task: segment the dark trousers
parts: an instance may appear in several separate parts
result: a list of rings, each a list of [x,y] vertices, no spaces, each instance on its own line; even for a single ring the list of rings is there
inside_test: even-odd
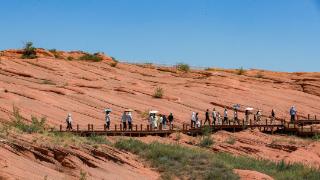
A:
[[[213,123],[215,126],[216,121],[216,117],[213,117],[212,125]]]
[[[127,128],[127,123],[125,122],[123,122],[123,130],[126,130]]]
[[[68,122],[67,123],[67,130],[71,130],[72,128],[72,124]]]
[[[223,124],[228,124],[228,117],[224,117]]]
[[[196,121],[191,121],[191,127],[195,127],[196,125]]]
[[[106,122],[106,127],[109,131],[110,127],[110,121]]]
[[[207,121],[210,126],[210,121],[209,117],[206,117],[204,124],[206,124]]]
[[[295,120],[295,115],[291,115],[291,122],[294,122]]]
[[[130,130],[132,130],[132,122],[129,121],[128,123],[129,129]]]

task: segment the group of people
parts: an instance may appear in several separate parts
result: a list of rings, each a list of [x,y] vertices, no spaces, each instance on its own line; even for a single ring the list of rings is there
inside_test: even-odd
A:
[[[159,114],[157,117],[156,113],[149,113],[149,127],[153,129],[157,129],[159,128],[160,130],[160,125],[164,130],[165,128],[168,123],[170,128],[173,124],[173,120],[174,118],[172,113],[169,114],[168,117],[164,114]]]
[[[233,109],[233,118],[229,118],[228,114],[228,110],[225,106],[223,113],[223,118],[221,115],[214,107],[211,113],[208,108],[205,113],[205,118],[204,125],[208,123],[210,125],[216,125],[227,124],[229,120],[233,120],[234,123],[241,124],[238,117],[238,113],[240,106],[236,105]],[[165,114],[161,114],[157,115],[158,113],[150,111],[149,114],[149,124],[150,128],[154,129],[162,128],[166,129],[168,123],[170,128],[173,124],[174,117],[171,112],[167,117]],[[133,119],[131,111],[124,111],[121,117],[121,119],[123,130],[132,130],[132,125]],[[192,112],[191,119],[191,127],[199,127],[202,125],[200,120],[198,116],[200,114],[197,112]],[[110,117],[111,109],[105,109],[105,120],[106,124],[105,125],[107,130],[111,129],[110,128],[111,119]],[[297,113],[295,106],[292,106],[289,111],[291,123],[295,121]],[[255,124],[261,121],[262,113],[261,109],[257,111],[254,115],[254,122]],[[72,130],[72,120],[71,113],[68,113],[66,120],[67,126],[67,130]],[[253,108],[246,108],[245,111],[245,123],[248,124],[249,122],[249,117],[252,112]],[[272,109],[270,118],[272,123],[276,118],[276,114],[274,109]],[[211,120],[212,117],[212,122]]]

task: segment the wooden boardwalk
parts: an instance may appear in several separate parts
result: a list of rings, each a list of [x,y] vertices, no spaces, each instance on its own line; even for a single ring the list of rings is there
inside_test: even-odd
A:
[[[182,124],[182,127],[174,126],[168,126],[164,128],[160,125],[158,129],[153,129],[148,125],[136,124],[132,125],[132,129],[124,129],[121,124],[116,124],[108,130],[105,125],[98,126],[96,127],[92,124],[88,124],[87,127],[80,127],[78,124],[72,131],[64,130],[62,124],[57,132],[67,132],[72,133],[83,136],[97,135],[116,136],[126,136],[139,137],[151,135],[158,136],[166,137],[173,133],[182,133],[187,134],[193,136],[200,135],[204,132],[204,128],[209,129],[212,133],[221,130],[225,130],[231,132],[237,132],[248,129],[258,129],[259,131],[272,134],[277,133],[287,133],[294,134],[300,136],[313,136],[317,134],[320,134],[320,130],[314,128],[314,125],[320,124],[320,120],[314,119],[310,119],[309,115],[307,120],[298,120],[293,123],[287,122],[284,120],[276,120],[271,123],[270,119],[266,119],[255,123],[252,121],[246,122],[243,120],[238,123],[232,121],[228,121],[228,123],[216,125],[203,125],[202,122],[200,128],[191,127],[191,124]]]

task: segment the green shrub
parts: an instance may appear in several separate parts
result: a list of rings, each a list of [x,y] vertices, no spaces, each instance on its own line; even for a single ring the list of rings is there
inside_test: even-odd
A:
[[[86,180],[87,178],[87,173],[81,170],[80,171],[80,178],[78,179],[82,180]]]
[[[37,48],[33,47],[33,43],[31,42],[27,42],[24,47],[22,56],[20,57],[23,59],[32,59],[37,58],[36,53],[36,49]]]
[[[80,57],[79,60],[84,60],[89,61],[98,62],[102,61],[102,59],[99,55],[99,53],[91,54],[87,53],[89,54],[86,54]]]
[[[110,144],[108,145],[112,144],[103,136],[100,136],[93,134],[90,136],[86,137],[86,138],[90,143],[95,144]]]
[[[11,118],[10,126],[14,127],[22,131],[23,132],[32,133],[39,132],[43,132],[45,129],[46,122],[46,118],[44,117],[42,117],[39,121],[37,117],[33,116],[31,118],[31,124],[28,124],[23,121],[23,117],[21,116],[19,108],[13,106],[13,115]]]
[[[75,59],[71,56],[69,56],[68,55],[67,60],[71,61]]]
[[[204,147],[208,148],[209,147],[213,144],[214,144],[214,142],[212,138],[210,137],[212,136],[202,136],[199,144],[200,147]]]
[[[42,81],[41,84],[55,85],[57,84],[50,80],[46,80],[46,79]]]
[[[189,72],[190,70],[190,66],[188,64],[182,63],[178,63],[176,66],[177,70],[184,72]]]
[[[114,57],[111,56],[111,58],[114,62],[118,62],[118,60]]]
[[[154,92],[154,93],[153,97],[156,98],[162,98],[164,93],[164,91],[161,87],[157,87]]]
[[[224,163],[214,160],[211,154],[202,150],[188,148],[177,145],[171,144],[162,144],[155,142],[150,144],[146,144],[138,140],[130,139],[125,140],[121,139],[115,143],[115,147],[122,150],[129,151],[133,153],[137,154],[144,159],[151,163],[151,166],[157,168],[161,173],[162,179],[229,179],[238,179],[237,175],[233,173],[231,168],[227,167]]]
[[[241,69],[237,69],[236,74],[239,75],[244,75],[246,72],[245,68],[244,70],[243,67],[239,68]]]

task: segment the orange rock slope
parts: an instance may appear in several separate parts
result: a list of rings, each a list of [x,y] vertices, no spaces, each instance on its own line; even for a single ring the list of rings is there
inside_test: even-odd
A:
[[[178,72],[173,67],[159,67],[151,65],[139,65],[124,63],[118,63],[115,68],[111,66],[113,62],[111,58],[102,54],[103,62],[90,62],[78,60],[69,61],[65,59],[70,56],[77,60],[84,52],[66,52],[58,51],[58,60],[51,52],[41,49],[37,49],[38,59],[19,59],[22,51],[9,50],[0,52],[0,117],[3,121],[7,120],[14,105],[20,108],[24,119],[30,119],[31,115],[47,117],[49,124],[56,126],[63,123],[68,112],[72,113],[75,123],[80,124],[80,128],[89,123],[97,125],[101,128],[104,121],[104,110],[107,106],[112,109],[112,123],[119,123],[122,111],[127,108],[133,109],[134,123],[147,123],[143,117],[146,111],[154,109],[167,114],[172,111],[178,124],[184,122],[189,122],[192,110],[200,113],[200,118],[203,119],[204,112],[207,108],[211,109],[215,107],[221,114],[224,107],[231,108],[233,104],[239,103],[242,108],[251,107],[262,109],[264,116],[269,116],[271,109],[274,108],[278,118],[288,118],[288,112],[291,105],[296,105],[299,115],[305,117],[309,114],[318,114],[320,107],[320,73],[290,73],[255,70],[249,70],[243,75],[238,75],[235,70],[212,69],[206,70],[192,70],[188,73]],[[152,98],[156,86],[164,89],[164,97],[160,99]]]

